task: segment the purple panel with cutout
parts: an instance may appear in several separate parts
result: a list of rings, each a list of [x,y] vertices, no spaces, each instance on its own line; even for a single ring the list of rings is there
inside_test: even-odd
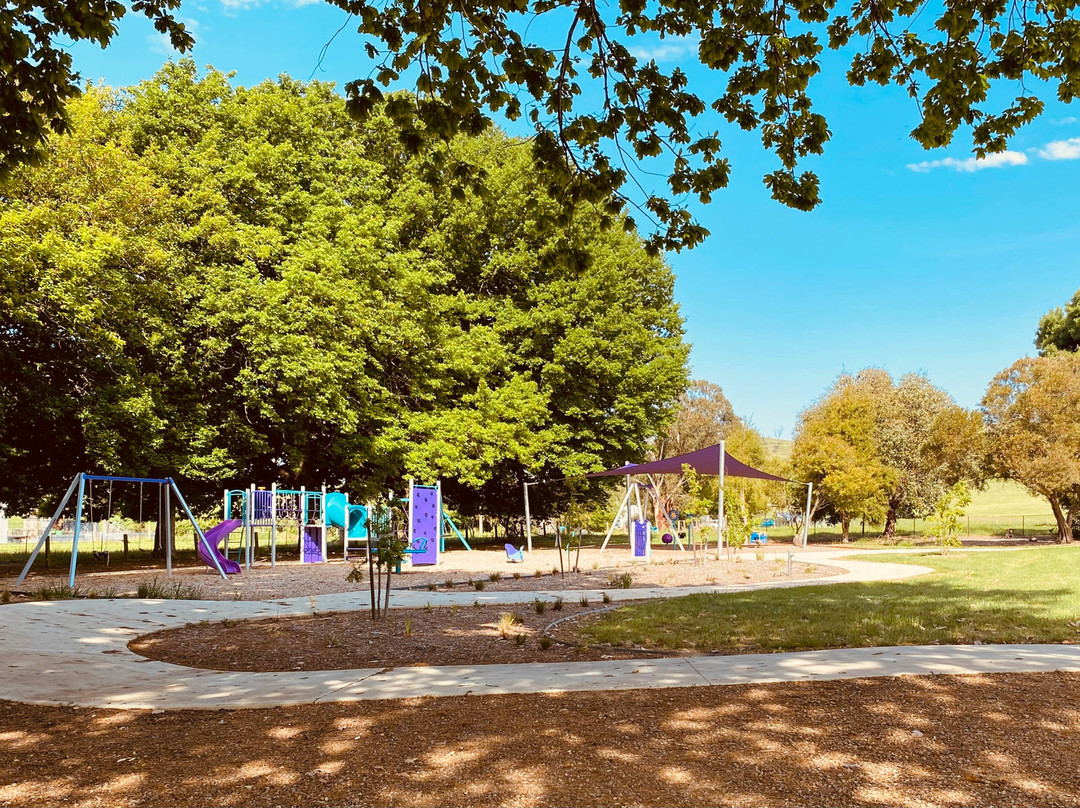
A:
[[[319,528],[315,527],[306,527],[304,533],[302,551],[302,563],[319,563],[323,561],[321,546],[321,532]]]
[[[650,526],[648,520],[633,520],[633,529],[632,554],[634,558],[648,558],[649,544],[649,534]]]
[[[410,546],[412,565],[435,565],[438,561],[438,552],[440,521],[438,489],[433,486],[414,486],[412,490],[412,521],[410,534],[413,539]]]

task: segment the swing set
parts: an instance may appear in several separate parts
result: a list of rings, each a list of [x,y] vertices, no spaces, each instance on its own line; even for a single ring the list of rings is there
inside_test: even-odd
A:
[[[225,579],[226,575],[211,549],[210,544],[191,511],[173,478],[150,478],[95,475],[80,473],[74,478],[32,552],[16,582],[22,584],[42,548],[72,497],[76,495],[76,511],[69,572],[68,587],[74,587],[79,544],[84,508],[88,510],[93,522],[93,482],[109,482],[105,540],[108,536],[107,529],[112,517],[113,483],[139,483],[139,499],[140,521],[142,521],[143,486],[148,484],[157,486],[159,517],[158,522],[165,548],[167,574],[172,577],[173,530],[172,523],[173,497],[195,531],[196,542],[204,546],[218,573]],[[106,552],[104,542],[101,551]]]

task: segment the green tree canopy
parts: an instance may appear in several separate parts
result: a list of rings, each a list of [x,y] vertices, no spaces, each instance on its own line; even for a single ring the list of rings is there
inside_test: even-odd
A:
[[[811,209],[819,203],[819,178],[801,167],[806,157],[822,152],[831,135],[826,119],[813,108],[812,81],[822,69],[822,51],[832,49],[849,59],[848,82],[900,86],[919,103],[922,118],[910,135],[927,149],[950,144],[959,128],[970,128],[976,155],[1004,151],[1009,137],[1044,111],[1044,101],[1031,89],[1046,86],[1060,101],[1071,102],[1080,90],[1077,3],[1071,0],[1049,4],[1028,0],[977,4],[964,0],[947,0],[934,6],[898,0],[840,6],[833,2],[684,2],[625,0],[615,5],[565,0],[417,5],[408,1],[328,0],[355,17],[368,60],[347,88],[350,110],[358,116],[389,114],[408,148],[487,131],[493,114],[526,120],[532,128],[535,165],[559,210],[548,223],[565,222],[573,206],[585,202],[602,207],[601,223],[631,222],[620,218],[633,162],[660,160],[667,188],[645,193],[640,212],[657,223],[652,249],[677,249],[698,244],[708,232],[688,214],[685,196],[706,202],[729,182],[730,168],[718,124],[756,132],[777,161],[763,179],[775,199],[796,209]],[[82,38],[107,45],[127,7],[116,0],[71,5],[55,0],[21,0],[0,13],[0,85],[6,124],[0,142],[0,168],[26,158],[48,128],[64,129],[64,103],[75,93],[75,78],[64,44]],[[694,85],[681,67],[664,68],[652,57],[635,55],[638,40],[674,39],[696,49],[698,61],[717,76]],[[168,13],[177,0],[137,0],[129,8],[145,14],[183,51],[191,39]],[[384,97],[384,88],[415,81],[415,96]],[[465,162],[463,175],[483,184],[484,166]]]
[[[1040,319],[1035,340],[1035,344],[1041,354],[1045,355],[1057,351],[1075,352],[1080,350],[1080,290],[1077,291],[1065,306],[1053,308]]]
[[[873,520],[884,517],[888,501],[888,491],[895,474],[877,457],[875,403],[868,385],[858,385],[854,376],[842,375],[828,392],[800,414],[794,437],[791,463],[796,479],[813,483],[814,498],[810,506],[810,520],[819,515],[841,524],[843,540],[848,540],[851,520],[864,515]]]
[[[447,165],[435,156],[404,151],[388,118],[352,119],[331,85],[282,79],[252,88],[235,87],[216,70],[200,76],[191,62],[180,62],[123,95],[97,89],[70,106],[73,130],[50,139],[48,157],[40,167],[19,167],[0,188],[0,367],[9,383],[0,399],[0,499],[17,508],[36,506],[78,470],[179,475],[202,502],[214,499],[225,485],[246,482],[343,485],[362,495],[384,491],[408,475],[446,479],[449,496],[487,507],[517,493],[525,476],[566,476],[608,466],[639,453],[665,423],[686,379],[686,355],[670,270],[629,233],[601,227],[602,212],[583,209],[572,225],[556,234],[537,226],[537,214],[560,207],[537,179],[528,147],[495,131],[454,141],[453,149],[485,169],[490,194],[456,193],[452,182],[431,182]]]
[[[1059,542],[1073,542],[1076,523],[1080,515],[1080,354],[1060,354],[1054,356],[1020,359],[993,379],[984,396],[982,403],[988,427],[992,459],[999,474],[1015,480],[1049,501],[1057,522]]]
[[[801,418],[803,448],[796,436],[796,476],[823,485],[830,474],[837,475],[854,491],[863,492],[851,500],[857,500],[875,484],[882,486],[878,494],[865,499],[871,505],[864,515],[875,521],[879,515],[884,521],[884,537],[894,536],[897,518],[927,515],[948,488],[962,479],[981,479],[983,437],[980,416],[960,409],[946,392],[932,385],[924,375],[906,374],[896,381],[884,370],[869,367],[854,375],[842,375],[827,394]]]

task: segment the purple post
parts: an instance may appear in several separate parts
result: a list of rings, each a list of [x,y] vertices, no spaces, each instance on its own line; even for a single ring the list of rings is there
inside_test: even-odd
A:
[[[441,516],[439,512],[438,491],[437,486],[413,486],[411,493],[412,501],[411,505],[412,521],[410,528],[411,543],[410,543],[412,565],[435,565],[438,561],[438,552],[441,524]]]

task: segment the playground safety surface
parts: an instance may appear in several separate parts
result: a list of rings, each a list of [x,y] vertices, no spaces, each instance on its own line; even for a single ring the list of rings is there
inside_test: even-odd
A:
[[[81,709],[0,702],[0,805],[355,806],[737,805],[744,806],[1066,806],[1080,804],[1080,710],[1080,675],[1072,673],[929,677],[737,685],[732,687],[412,699],[228,711],[168,711]]]
[[[954,646],[854,649],[808,653],[513,665],[432,666],[320,672],[242,673],[191,669],[140,658],[125,647],[134,636],[190,622],[306,614],[365,605],[353,594],[256,603],[115,600],[21,604],[0,608],[0,641],[4,648],[4,696],[27,703],[0,702],[0,805],[319,805],[579,805],[1080,805],[1080,754],[1074,741],[1080,728],[1080,646]],[[398,592],[397,604],[416,607],[435,594],[444,605],[530,603],[535,592]],[[880,580],[917,574],[924,568],[822,558],[850,570],[829,580]],[[669,589],[612,592],[616,600],[681,594]],[[752,588],[695,587],[700,591]]]

